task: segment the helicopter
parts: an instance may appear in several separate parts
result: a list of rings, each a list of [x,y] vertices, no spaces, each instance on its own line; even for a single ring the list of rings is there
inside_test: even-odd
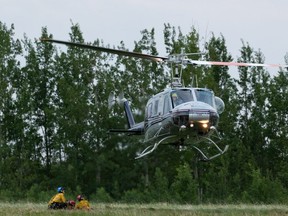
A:
[[[135,159],[142,158],[155,151],[159,145],[171,145],[176,147],[180,150],[190,146],[199,152],[203,161],[209,161],[222,155],[229,149],[229,144],[221,148],[214,139],[221,142],[222,138],[217,128],[221,112],[222,114],[226,106],[220,97],[215,96],[213,91],[207,88],[191,87],[186,87],[181,84],[181,74],[183,73],[178,71],[178,65],[211,65],[234,66],[249,66],[272,67],[287,67],[287,65],[254,63],[232,62],[204,61],[187,59],[188,54],[183,53],[179,54],[173,54],[165,57],[102,47],[47,38],[40,38],[42,42],[56,43],[65,45],[72,46],[131,57],[145,59],[158,62],[165,62],[177,65],[170,86],[150,98],[146,105],[144,119],[142,122],[136,123],[131,109],[128,100],[123,100],[124,110],[128,125],[128,129],[110,129],[109,131],[113,133],[125,133],[129,135],[140,135],[145,137],[143,143],[148,145],[145,149],[136,156]],[[212,155],[206,149],[213,148],[214,150]],[[199,143],[205,143],[205,147],[200,147]]]

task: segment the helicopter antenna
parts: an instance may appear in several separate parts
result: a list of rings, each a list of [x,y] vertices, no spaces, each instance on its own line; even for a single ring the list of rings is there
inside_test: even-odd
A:
[[[191,83],[191,87],[194,87],[194,83],[195,83],[195,87],[198,87],[198,83],[197,74],[193,74],[193,69],[191,69],[191,78],[192,76]]]
[[[194,87],[194,76],[192,70],[191,71],[191,87]]]

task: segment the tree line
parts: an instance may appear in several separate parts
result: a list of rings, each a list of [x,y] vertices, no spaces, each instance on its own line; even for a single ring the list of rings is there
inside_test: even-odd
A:
[[[286,202],[288,189],[288,148],[287,144],[288,96],[288,78],[286,69],[280,69],[276,75],[270,75],[266,68],[254,67],[238,67],[238,78],[231,76],[227,66],[208,66],[187,67],[183,72],[183,81],[187,86],[193,82],[191,72],[196,77],[199,87],[209,87],[225,102],[226,109],[220,118],[219,130],[223,138],[221,145],[229,145],[229,151],[220,157],[207,163],[200,162],[198,153],[190,149],[180,152],[171,147],[160,147],[152,154],[143,159],[134,160],[135,155],[144,148],[139,139],[134,137],[107,133],[110,128],[123,128],[126,123],[122,106],[116,103],[108,109],[108,98],[111,93],[118,95],[122,94],[130,101],[137,121],[142,121],[145,117],[143,112],[147,99],[165,88],[170,79],[164,66],[154,62],[72,47],[57,46],[25,37],[18,39],[14,36],[14,25],[8,27],[0,21],[0,200],[17,200],[48,201],[59,185],[65,187],[67,196],[78,193],[84,194],[92,200],[104,202],[158,202],[195,203],[279,203]],[[233,61],[263,63],[266,58],[261,51],[255,51],[247,42],[243,41],[238,60],[233,58],[227,49],[224,35],[214,35],[200,47],[201,37],[194,27],[187,34],[169,24],[164,24],[163,35],[167,54],[178,53],[184,48],[185,53],[193,53],[205,50],[204,59],[215,61]],[[134,51],[158,56],[154,29],[146,29],[141,32],[141,39],[134,42]],[[72,42],[87,43],[84,39],[79,24],[72,24],[68,39]],[[46,28],[42,28],[40,38],[53,38]],[[97,39],[89,44],[110,47],[101,40]],[[116,48],[126,50],[123,40]]]

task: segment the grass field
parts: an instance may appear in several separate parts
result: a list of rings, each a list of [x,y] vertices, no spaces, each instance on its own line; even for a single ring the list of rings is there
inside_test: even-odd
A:
[[[288,215],[288,206],[282,205],[211,205],[183,205],[167,204],[163,203],[159,204],[101,204],[91,203],[92,209],[90,211],[72,210],[47,210],[47,204],[25,203],[0,203],[0,216],[9,215],[37,215],[41,216],[50,215],[83,215],[120,216],[175,216],[182,215],[186,216],[191,215],[204,216],[211,215],[215,216],[222,215],[226,216],[255,215],[270,215],[274,216],[283,215]]]

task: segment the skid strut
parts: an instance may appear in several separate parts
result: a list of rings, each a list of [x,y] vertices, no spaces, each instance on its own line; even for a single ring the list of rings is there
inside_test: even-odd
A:
[[[136,157],[134,158],[137,159],[141,158],[151,153],[164,141],[173,137],[175,137],[174,135],[170,135],[172,136],[165,137],[158,142],[153,145],[150,145],[146,148]]]

